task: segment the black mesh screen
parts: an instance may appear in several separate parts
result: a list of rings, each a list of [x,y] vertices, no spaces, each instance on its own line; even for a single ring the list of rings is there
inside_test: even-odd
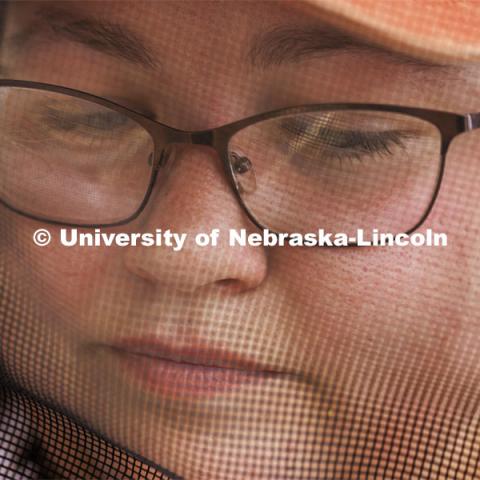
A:
[[[448,247],[319,248],[228,246],[223,239],[217,247],[199,247],[191,243],[175,253],[171,247],[66,247],[59,244],[61,225],[35,220],[6,205],[0,204],[0,479],[77,479],[296,480],[399,479],[472,480],[480,478],[480,367],[479,134],[471,131],[456,138],[449,147],[443,181],[434,207],[419,232],[428,228],[448,234]],[[428,66],[355,47],[337,53],[332,39],[347,40],[304,12],[300,2],[219,2],[41,1],[25,2],[0,3],[4,39],[0,53],[1,77],[63,86],[106,98],[181,131],[203,131],[263,112],[296,105],[349,102],[401,105],[460,113],[480,111],[478,65],[468,65],[461,73],[446,66]],[[68,149],[74,143],[79,153],[98,145],[105,132],[115,131],[125,139],[132,131],[116,117],[86,118],[67,103],[52,102],[43,118],[28,103],[11,105],[0,85],[0,105],[12,112],[0,136],[0,189],[33,210],[45,207],[21,192],[60,188],[45,208],[71,212],[63,199],[80,191],[86,207],[101,204],[105,191],[81,186],[79,178],[101,178],[96,162],[78,166],[79,176],[61,174],[82,156]],[[171,154],[162,156],[152,147],[141,159],[145,168],[163,158],[150,200],[141,215],[125,225],[106,228],[104,232],[151,232],[158,229],[194,235],[214,229],[258,231],[236,197],[217,153],[211,146],[188,144],[179,137]],[[423,130],[409,129],[388,145],[385,124],[375,123],[376,132],[359,135],[347,121],[336,124],[333,163],[338,161],[342,149],[350,154],[327,172],[330,179],[336,171],[345,177],[345,190],[355,183],[357,198],[381,184],[409,188],[392,180],[412,178],[408,155],[396,170],[383,168],[381,183],[371,167],[363,177],[366,159],[352,150],[384,149],[373,160],[379,167],[394,152],[414,154],[413,141],[422,144],[426,159],[438,159]],[[297,199],[318,177],[269,171],[266,165],[249,188],[262,186],[262,173],[279,195]],[[307,206],[296,204],[287,224],[298,225],[321,206],[331,214],[348,192],[333,189],[336,203],[319,195]],[[252,209],[274,222],[285,219],[268,190],[252,200]],[[284,149],[281,169],[297,169],[301,152],[318,155],[318,147]],[[253,137],[238,136],[238,158],[253,159],[258,147]],[[31,235],[41,227],[49,230],[54,240],[46,247],[35,246]],[[313,55],[304,41],[317,42],[320,27],[331,47]],[[397,215],[403,222],[412,206],[426,201],[420,187]],[[139,169],[122,176],[123,198],[133,191]],[[390,191],[375,197],[375,211],[391,212]],[[263,145],[271,146],[272,131],[261,129]],[[12,152],[22,152],[22,166],[5,157]],[[305,130],[301,121],[281,138]],[[264,38],[264,56],[251,46]],[[291,55],[294,36],[304,48]],[[118,161],[108,150],[98,161]],[[425,175],[430,196],[435,176]],[[368,207],[344,201],[343,209]],[[282,52],[290,52],[287,63],[278,61]]]

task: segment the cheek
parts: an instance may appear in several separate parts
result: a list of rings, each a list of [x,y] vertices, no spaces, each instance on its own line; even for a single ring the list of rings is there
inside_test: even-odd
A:
[[[68,248],[57,246],[45,251],[37,251],[32,255],[38,280],[42,282],[41,288],[45,295],[44,299],[49,299],[54,304],[61,306],[70,313],[81,312],[85,307],[86,299],[92,296],[95,290],[102,282],[109,255],[104,249],[98,250],[74,247]]]
[[[1,244],[2,255],[8,262],[13,280],[29,291],[29,296],[46,312],[54,315],[57,321],[76,321],[80,319],[80,314],[95,296],[95,291],[103,283],[107,266],[112,262],[113,249],[97,248],[66,247],[59,244],[59,229],[52,225],[44,225],[19,217],[15,217],[8,213],[2,223],[2,229],[8,232]],[[45,247],[38,247],[33,243],[32,235],[39,228],[47,228],[52,236],[52,243]]]
[[[346,366],[353,369],[372,364],[389,352],[391,362],[382,361],[379,368],[401,367],[407,359],[434,358],[440,352],[445,361],[468,334],[468,318],[462,308],[462,283],[452,281],[451,267],[453,263],[462,271],[465,259],[460,250],[444,248],[385,247],[381,248],[323,249],[316,251],[305,249],[292,249],[277,254],[277,267],[283,279],[289,279],[282,290],[288,298],[285,302],[295,306],[296,351],[319,352],[308,359],[310,369],[317,371],[323,369],[329,358],[343,358]]]

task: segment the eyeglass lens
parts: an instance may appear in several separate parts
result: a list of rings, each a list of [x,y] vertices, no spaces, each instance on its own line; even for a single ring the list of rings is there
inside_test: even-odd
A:
[[[312,232],[319,228],[329,232],[354,235],[358,228],[370,233],[373,229],[394,234],[412,229],[427,211],[436,189],[441,163],[441,134],[433,124],[409,115],[385,111],[339,109],[284,115],[257,122],[237,132],[230,140],[228,146],[230,163],[237,187],[244,203],[258,223],[277,232]],[[82,224],[108,224],[126,220],[137,211],[146,195],[152,176],[152,158],[155,148],[153,139],[146,129],[124,114],[94,102],[57,92],[17,87],[1,87],[0,92],[0,198],[9,205],[27,214],[60,222]]]
[[[8,87],[0,89],[0,197],[8,204],[28,214],[66,223],[112,223],[127,218],[136,212],[145,196],[152,174],[151,156],[154,150],[154,143],[149,133],[141,126],[125,115],[96,103],[63,94],[41,90]]]
[[[373,229],[394,234],[407,231],[415,226],[427,210],[435,191],[441,164],[441,134],[434,125],[415,117],[392,112],[359,110],[314,111],[313,112],[283,116],[254,124],[240,131],[230,139],[229,148],[233,172],[245,205],[262,224],[277,232],[314,232],[320,228],[328,232],[354,235],[357,229],[364,229],[366,233]]]

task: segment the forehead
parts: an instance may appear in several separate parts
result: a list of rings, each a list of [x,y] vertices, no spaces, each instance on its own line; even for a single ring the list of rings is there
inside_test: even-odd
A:
[[[87,17],[110,22],[130,30],[145,43],[155,48],[167,52],[173,49],[180,54],[182,46],[188,45],[189,52],[209,46],[213,55],[218,51],[228,51],[233,54],[257,33],[278,23],[289,22],[303,24],[311,21],[299,2],[286,3],[276,1],[258,2],[249,2],[167,1],[157,2],[137,0],[133,1],[74,1],[39,1],[15,2],[11,4],[10,9],[19,23],[35,22],[35,28],[41,28],[40,18],[59,24],[82,19]],[[219,44],[219,37],[226,41]],[[172,43],[173,39],[181,43]]]
[[[126,90],[139,101],[162,104],[161,111],[171,111],[169,118],[159,118],[170,123],[178,118],[184,128],[207,128],[266,110],[301,103],[340,101],[407,104],[458,111],[476,110],[472,105],[458,105],[459,100],[478,97],[478,76],[461,69],[435,65],[366,44],[361,37],[353,39],[310,16],[300,2],[233,2],[69,1],[14,2],[7,27],[16,45],[14,58],[25,79],[63,84],[104,96],[123,97]],[[429,90],[418,87],[428,81]],[[442,93],[446,88],[449,92],[448,98]]]
[[[271,2],[157,2],[137,1],[68,1],[16,2],[11,5],[7,25],[7,38],[14,38],[16,47],[10,50],[10,59],[19,68],[25,70],[25,78],[54,83],[60,83],[110,97],[112,90],[136,90],[135,95],[165,103],[172,102],[179,111],[185,103],[190,109],[194,103],[208,104],[210,109],[228,113],[225,103],[236,97],[253,95],[263,87],[259,72],[253,72],[248,53],[255,39],[264,32],[281,24],[311,25],[311,21],[303,10],[293,3]],[[111,53],[123,50],[125,61],[125,53],[132,51],[132,37],[145,48],[147,61],[153,69],[134,62],[123,61]],[[40,59],[49,65],[48,71],[38,64]],[[85,18],[99,23],[85,25]],[[128,38],[118,39],[126,31]],[[68,67],[64,62],[68,56]],[[114,49],[114,42],[120,47]]]

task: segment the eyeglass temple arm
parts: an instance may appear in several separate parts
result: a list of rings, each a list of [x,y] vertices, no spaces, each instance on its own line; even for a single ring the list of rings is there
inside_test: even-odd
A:
[[[469,131],[473,130],[478,129],[480,128],[480,113],[472,113],[465,115],[465,131]]]

